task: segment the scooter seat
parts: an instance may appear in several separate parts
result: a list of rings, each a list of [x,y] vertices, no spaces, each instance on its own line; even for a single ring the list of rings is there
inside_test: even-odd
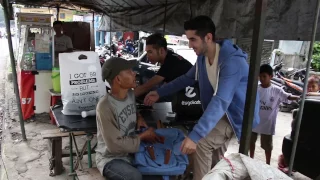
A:
[[[271,79],[277,83],[282,84],[284,84],[284,80],[283,80],[279,78],[274,77]]]
[[[299,81],[292,80],[287,78],[282,78],[286,81],[292,83],[300,87],[303,87],[304,83]]]
[[[302,87],[304,86],[304,83],[299,81],[292,81],[293,84],[294,82],[294,84],[299,86]]]

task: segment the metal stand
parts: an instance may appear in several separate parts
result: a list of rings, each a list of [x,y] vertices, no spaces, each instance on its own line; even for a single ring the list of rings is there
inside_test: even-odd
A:
[[[92,168],[92,158],[91,141],[93,138],[93,137],[92,133],[87,133],[87,139],[81,150],[81,152],[79,152],[78,146],[74,135],[73,132],[70,132],[69,134],[70,152],[70,172],[69,176],[73,176],[73,179],[75,179],[76,174],[74,171],[78,169],[79,165],[80,166],[80,170],[83,170],[83,165],[82,167],[81,161],[85,152],[86,148],[87,149],[88,161],[88,168]],[[73,160],[73,143],[76,151],[76,160],[74,164]]]
[[[91,168],[92,168],[92,164],[91,149],[91,141],[93,137],[94,136],[90,133],[88,133],[87,136],[87,144],[88,158],[88,167]]]
[[[69,175],[73,176],[73,180],[75,180],[75,176],[76,174],[74,173],[74,169],[73,164],[74,166],[73,161],[73,146],[72,148],[73,144],[72,142],[73,136],[72,138],[72,133],[69,133],[70,148],[69,152],[70,154],[70,173]]]

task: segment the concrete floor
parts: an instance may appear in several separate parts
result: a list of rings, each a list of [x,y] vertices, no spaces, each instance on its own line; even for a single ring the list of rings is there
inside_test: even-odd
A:
[[[287,113],[279,112],[278,114],[275,134],[273,138],[273,150],[271,160],[271,166],[276,167],[278,167],[278,158],[282,153],[282,145],[283,137],[291,133],[291,127],[292,117],[291,113]],[[265,162],[265,155],[264,151],[260,146],[260,139],[259,137],[256,143],[255,155],[255,159]],[[239,145],[236,138],[233,138],[230,143],[228,149],[228,150],[225,155],[226,156],[231,153],[237,153],[239,149]],[[299,173],[294,173],[293,179],[298,180],[312,180],[309,178],[304,176]]]

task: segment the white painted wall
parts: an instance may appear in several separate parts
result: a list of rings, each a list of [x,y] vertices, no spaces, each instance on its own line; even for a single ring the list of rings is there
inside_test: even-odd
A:
[[[279,49],[285,54],[289,54],[293,55],[296,54],[300,54],[302,46],[303,46],[303,41],[285,41],[281,40],[279,43]]]

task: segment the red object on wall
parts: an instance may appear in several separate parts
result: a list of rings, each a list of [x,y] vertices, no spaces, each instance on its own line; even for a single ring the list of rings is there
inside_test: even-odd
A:
[[[128,36],[130,36],[130,38],[133,42],[134,38],[134,32],[128,31],[129,32],[124,32],[123,35],[123,40],[125,44],[125,40],[126,41]]]
[[[29,119],[35,114],[34,111],[34,91],[35,79],[35,75],[31,72],[33,71],[24,71],[18,70],[18,82],[20,95],[20,99],[23,117],[24,120],[28,120]]]

